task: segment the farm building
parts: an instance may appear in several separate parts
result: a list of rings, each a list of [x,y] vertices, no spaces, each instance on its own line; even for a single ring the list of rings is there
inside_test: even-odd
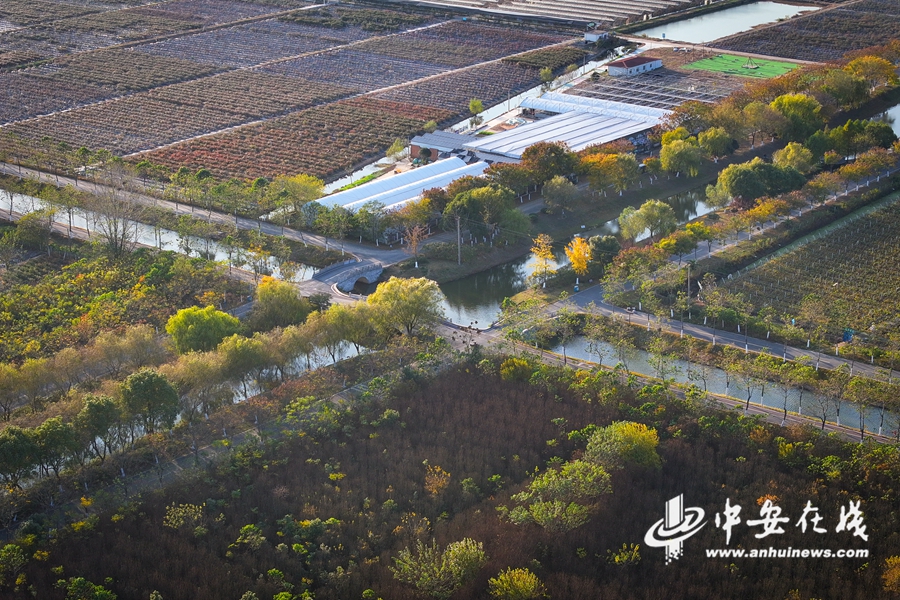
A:
[[[448,186],[452,181],[467,175],[480,176],[489,165],[484,162],[469,164],[458,158],[450,158],[395,175],[381,178],[348,190],[323,197],[318,202],[326,207],[341,206],[350,210],[356,210],[368,202],[377,202],[389,210],[394,210],[420,198],[423,192],[429,189]]]
[[[519,159],[527,148],[539,142],[565,142],[572,151],[578,151],[592,145],[600,144],[626,137],[649,129],[653,126],[645,122],[585,112],[573,111],[560,114],[511,130],[493,135],[467,145],[468,149],[489,154],[494,154]]]
[[[662,63],[661,59],[641,56],[633,56],[608,63],[607,68],[610,76],[631,76],[657,69],[662,67]]]
[[[585,33],[583,38],[585,43],[595,43],[603,39],[608,38],[609,34],[608,32],[603,30],[595,29],[596,30],[589,31]]]
[[[465,135],[447,131],[434,131],[436,132],[415,136],[410,142],[410,151],[409,156],[412,158],[419,158],[421,149],[427,148],[433,151],[431,158],[433,159],[442,153],[447,153],[462,150],[465,145],[476,140],[474,136]]]
[[[658,125],[670,111],[660,109],[557,93],[547,93],[538,98],[526,98],[520,106],[547,113],[558,113],[553,116],[469,143],[465,147],[484,156],[495,155],[519,160],[525,149],[538,142],[565,142],[573,152],[587,147],[637,135]]]

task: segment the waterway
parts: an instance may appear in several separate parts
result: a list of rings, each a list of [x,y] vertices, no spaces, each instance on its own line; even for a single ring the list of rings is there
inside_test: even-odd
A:
[[[246,258],[241,258],[245,253],[236,251],[214,241],[193,236],[183,236],[176,232],[141,223],[131,223],[136,229],[135,239],[137,243],[158,248],[162,250],[170,250],[190,256],[200,256],[227,265],[240,268],[247,265]],[[94,240],[99,237],[96,214],[88,210],[76,209],[73,213],[71,227],[88,231]],[[39,210],[53,207],[41,199],[19,194],[12,194],[12,210],[20,214],[26,214]],[[291,280],[297,282],[310,279],[317,269],[301,264]],[[52,220],[65,228],[69,227],[68,211],[57,209]],[[265,267],[273,277],[283,278],[276,260],[269,257]],[[5,212],[10,209],[10,196],[3,192],[0,196],[0,208]]]
[[[526,289],[528,284],[528,276],[532,273],[536,259],[532,253],[512,261],[440,286],[446,297],[444,308],[447,319],[457,324],[467,326],[476,321],[480,327],[486,327],[498,318],[502,301]],[[699,216],[712,212],[712,208],[705,204],[705,184],[690,191],[671,196],[663,200],[675,210],[679,224],[685,223]],[[585,231],[580,235],[587,237],[598,235],[612,235],[618,232],[617,220],[611,220],[598,228]],[[560,247],[557,251],[557,267],[569,263]],[[644,239],[646,232],[637,239]]]
[[[778,384],[767,382],[763,389],[756,383],[751,385],[750,402],[782,410],[787,397],[787,411],[821,419],[824,410],[828,422],[836,422],[837,406],[834,401],[810,391],[804,391],[801,399],[799,391],[793,388],[787,389]],[[670,378],[679,383],[694,384],[710,393],[729,396],[746,402],[748,391],[743,381],[719,368],[699,365],[682,360],[672,360],[671,365],[674,371]],[[565,354],[569,357],[602,363],[608,367],[619,363],[619,356],[612,345],[601,341],[593,348],[585,337],[577,337],[565,347]],[[625,357],[623,364],[630,371],[651,376],[657,376],[649,352],[633,348]],[[840,424],[859,429],[859,413],[855,406],[846,401],[840,405]],[[882,425],[881,410],[877,407],[871,407],[864,413],[867,432],[880,433],[879,429]],[[900,426],[900,415],[885,412],[882,433],[889,435]],[[553,349],[556,353],[563,354],[563,348],[559,346]]]
[[[890,108],[873,119],[884,122],[890,125],[897,136],[900,137],[900,103]]]
[[[759,25],[771,23],[794,16],[801,13],[819,9],[812,6],[800,6],[764,1],[734,7],[638,31],[634,34],[652,38],[672,40],[695,44],[702,44],[751,29]]]

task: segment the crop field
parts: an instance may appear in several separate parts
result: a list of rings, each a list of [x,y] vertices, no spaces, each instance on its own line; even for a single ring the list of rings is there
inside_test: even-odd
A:
[[[344,43],[343,41],[320,37],[316,37],[285,31],[285,24],[274,20],[260,23],[210,31],[140,46],[135,50],[151,55],[184,60],[193,60],[211,64],[233,67],[244,67],[314,51],[326,49]],[[272,31],[274,25],[280,30]]]
[[[115,94],[114,88],[82,83],[68,82],[17,72],[0,74],[0,124],[32,117],[107,98]]]
[[[82,2],[52,3],[44,1],[5,0],[0,7],[0,67],[23,65],[36,60],[57,57],[68,53],[95,50],[118,44],[143,40],[163,35],[186,34],[195,29],[278,13],[306,3],[296,1],[289,6],[232,0],[172,0],[160,3],[146,1],[100,4],[86,0]]]
[[[197,78],[217,72],[222,69],[214,65],[202,64],[180,59],[159,57],[122,49],[112,49],[66,57],[56,61],[51,65],[42,68],[41,72],[67,82],[114,86],[122,92],[128,92],[145,90],[171,83]]]
[[[502,62],[478,66],[441,77],[400,87],[375,95],[381,99],[433,107],[452,113],[458,117],[467,114],[469,101],[472,97],[477,97],[487,106],[501,102],[514,95],[540,84],[540,77],[537,69]]]
[[[493,60],[534,48],[564,41],[562,37],[526,32],[517,32],[511,29],[481,26],[462,22],[453,22],[389,38],[379,38],[356,47],[364,51],[399,58],[413,57],[421,61],[457,68],[489,60]]]
[[[428,119],[443,120],[451,115],[432,108],[361,98],[341,101],[207,138],[197,140],[143,155],[152,162],[175,168],[185,165],[192,169],[205,167],[220,177],[270,177],[281,174],[306,173],[326,178],[378,155],[398,137],[406,137],[418,132]]]
[[[362,92],[404,83],[446,71],[447,67],[420,61],[413,58],[393,58],[352,49],[334,51],[282,62],[261,68],[262,72],[301,78],[305,80],[329,83],[338,81],[340,85]]]
[[[776,77],[785,74],[798,67],[798,65],[791,63],[758,59],[749,60],[745,57],[723,54],[702,59],[682,66],[683,69],[708,71],[744,77],[749,77],[765,79]]]
[[[715,45],[721,49],[749,52],[795,59],[815,61],[825,61],[839,59],[847,52],[885,43],[900,36],[900,15],[896,0],[865,0],[845,7],[813,12],[807,16],[788,20],[783,23],[732,37]]]
[[[131,96],[29,121],[11,126],[10,131],[27,138],[38,139],[47,136],[58,142],[64,141],[75,147],[102,148],[121,155],[154,148],[162,145],[247,122],[247,115],[214,110],[198,106],[184,105],[153,98],[147,95]]]
[[[66,3],[53,2],[42,0],[4,0],[0,7],[0,20],[15,26],[26,26],[64,18],[75,17],[98,11],[98,9],[87,6],[79,6]]]
[[[244,70],[160,88],[147,92],[153,97],[175,103],[246,115],[255,118],[280,115],[351,95],[355,92],[349,88],[334,84],[299,80],[295,78]]]
[[[554,71],[572,64],[577,64],[583,60],[587,54],[585,51],[569,46],[561,46],[563,47],[548,48],[537,50],[513,57],[505,59],[506,61],[523,66],[537,67],[538,69],[546,67]]]
[[[305,172],[328,178],[378,156],[397,138],[415,134],[429,120],[444,122],[467,115],[469,99],[477,97],[490,106],[539,83],[539,66],[558,67],[583,55],[566,46],[531,52],[566,41],[564,36],[472,22],[438,21],[432,15],[331,5],[296,11],[303,3],[293,0],[174,0],[119,9],[96,5],[97,13],[73,13],[45,36],[36,27],[0,34],[0,51],[7,52],[12,35],[31,36],[41,50],[30,55],[27,44],[8,51],[10,61],[32,60],[59,41],[64,52],[165,33],[172,38],[61,56],[42,66],[0,75],[0,122],[6,130],[34,140],[45,137],[77,147],[102,148],[126,157],[138,154],[171,167],[209,167],[217,176],[241,178]],[[522,53],[523,65],[499,60]],[[212,24],[226,25],[210,31],[191,31]],[[229,25],[233,20],[257,18],[251,22]],[[86,0],[80,8],[95,6]]]
[[[896,267],[900,258],[900,202],[894,202],[829,233],[734,279],[728,285],[734,292],[743,292],[758,310],[769,304],[780,315],[796,316],[804,298],[810,295],[818,296],[833,314],[822,316],[822,324],[839,333],[846,326],[864,332],[874,331],[880,334],[897,329],[900,324],[900,272]]]

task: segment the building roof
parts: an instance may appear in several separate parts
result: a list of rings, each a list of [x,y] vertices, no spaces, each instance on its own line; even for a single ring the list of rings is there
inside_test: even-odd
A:
[[[563,113],[576,111],[647,122],[653,125],[659,124],[671,111],[663,109],[643,106],[608,100],[552,92],[543,94],[540,98],[525,98],[521,104],[522,107],[555,113]]]
[[[661,61],[662,59],[643,56],[634,56],[621,59],[608,63],[607,67],[631,68],[645,64]]]
[[[395,209],[419,198],[425,190],[437,187],[444,187],[456,179],[468,175],[476,176],[481,175],[488,165],[482,161],[470,165],[458,158],[443,159],[393,176],[384,177],[352,189],[330,195],[318,200],[325,206],[342,206],[350,210],[356,210],[368,202],[378,202],[388,209]]]
[[[345,206],[356,201],[382,193],[421,179],[455,170],[465,165],[464,161],[458,160],[444,160],[436,161],[424,166],[397,174],[382,177],[370,182],[344,191],[330,194],[317,201],[324,206]]]
[[[470,142],[475,141],[476,137],[447,131],[437,131],[416,136],[410,141],[410,145],[413,145],[446,152],[463,148],[465,144]]]
[[[565,142],[572,151],[578,151],[589,146],[608,142],[650,129],[653,125],[647,122],[584,112],[572,111],[560,114],[481,139],[466,146],[469,150],[520,159],[524,150],[538,142]]]

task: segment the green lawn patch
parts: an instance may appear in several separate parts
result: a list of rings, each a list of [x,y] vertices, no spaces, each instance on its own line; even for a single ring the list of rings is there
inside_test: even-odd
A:
[[[766,60],[725,54],[721,54],[710,58],[703,59],[684,65],[684,69],[700,70],[716,72],[739,76],[766,79],[782,75],[798,67],[797,64],[787,62]]]

